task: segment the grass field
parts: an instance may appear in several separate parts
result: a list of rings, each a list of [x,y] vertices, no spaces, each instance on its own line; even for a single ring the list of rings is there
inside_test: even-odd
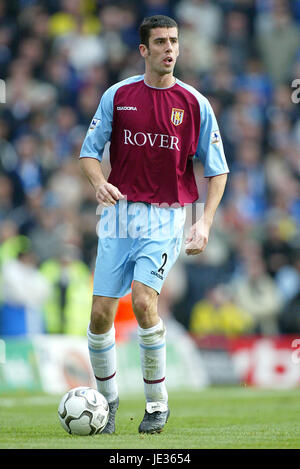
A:
[[[169,421],[161,434],[151,435],[140,435],[136,431],[144,412],[144,403],[143,396],[136,396],[129,398],[121,398],[117,419],[117,432],[113,435],[101,435],[82,437],[69,435],[60,426],[57,415],[57,407],[61,396],[37,395],[6,395],[0,397],[0,449],[98,449],[102,448],[113,449],[222,449],[253,448],[261,449],[282,448],[300,448],[300,390],[272,391],[238,387],[236,388],[212,388],[197,392],[170,393],[169,398],[171,413]]]

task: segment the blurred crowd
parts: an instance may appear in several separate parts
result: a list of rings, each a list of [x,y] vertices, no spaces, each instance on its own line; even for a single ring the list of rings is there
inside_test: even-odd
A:
[[[55,333],[85,334],[90,312],[93,270],[97,248],[97,207],[93,190],[80,172],[78,158],[82,142],[103,92],[112,84],[129,76],[143,73],[144,65],[138,51],[138,26],[144,17],[163,13],[176,19],[180,28],[180,54],[174,75],[196,88],[210,100],[218,120],[230,171],[226,192],[217,213],[207,249],[203,255],[187,257],[183,251],[160,296],[160,313],[173,317],[195,336],[222,335],[300,333],[300,116],[297,91],[291,86],[295,79],[300,79],[300,0],[126,0],[122,1],[80,0],[0,0],[0,78],[5,82],[6,102],[0,105],[0,335],[42,332]],[[200,164],[194,162],[199,186],[199,203],[204,202],[206,185]],[[110,171],[107,149],[103,163],[106,174]]]

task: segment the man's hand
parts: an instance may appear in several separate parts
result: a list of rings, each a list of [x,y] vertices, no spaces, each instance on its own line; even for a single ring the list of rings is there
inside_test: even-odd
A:
[[[124,199],[125,197],[119,190],[118,188],[111,184],[107,182],[102,171],[101,164],[97,159],[93,158],[86,157],[82,157],[80,160],[80,166],[83,172],[90,182],[93,187],[95,191],[97,201],[101,206],[106,207],[116,204],[119,199]]]
[[[115,205],[119,199],[124,199],[124,195],[120,192],[118,188],[111,184],[107,182],[104,182],[97,187],[96,192],[96,196],[97,202],[103,206],[107,207],[108,206]]]
[[[199,254],[204,251],[208,241],[210,228],[211,224],[206,221],[202,217],[199,221],[194,224],[190,229],[189,235],[187,237],[185,241],[185,251],[187,255],[194,255]]]
[[[195,255],[203,252],[207,244],[209,236],[210,228],[212,224],[215,213],[224,192],[227,178],[227,174],[226,173],[218,175],[209,178],[207,194],[203,215],[201,217],[191,228],[188,236],[185,242],[185,251],[187,255]]]

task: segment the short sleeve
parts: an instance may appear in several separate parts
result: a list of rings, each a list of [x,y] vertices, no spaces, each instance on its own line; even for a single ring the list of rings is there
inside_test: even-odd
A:
[[[112,128],[113,114],[113,109],[114,93],[112,89],[109,89],[103,94],[96,112],[90,124],[90,126],[84,139],[80,153],[80,158],[86,157],[95,158],[101,161],[102,159],[104,148],[106,144],[110,140]]]
[[[210,177],[230,172],[229,171],[226,160],[221,136],[217,121],[212,108],[209,102],[206,98],[202,97],[200,104],[200,112],[201,118],[199,139],[195,156],[203,163],[204,169],[204,177]]]

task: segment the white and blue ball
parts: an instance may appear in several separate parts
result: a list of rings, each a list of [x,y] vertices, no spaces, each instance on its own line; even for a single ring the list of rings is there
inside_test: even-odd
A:
[[[109,417],[109,407],[107,401],[104,396],[93,388],[81,386],[72,389],[63,396],[58,407],[58,414],[60,422],[63,428],[70,434],[85,436],[88,435],[93,435],[102,432],[106,425]]]

